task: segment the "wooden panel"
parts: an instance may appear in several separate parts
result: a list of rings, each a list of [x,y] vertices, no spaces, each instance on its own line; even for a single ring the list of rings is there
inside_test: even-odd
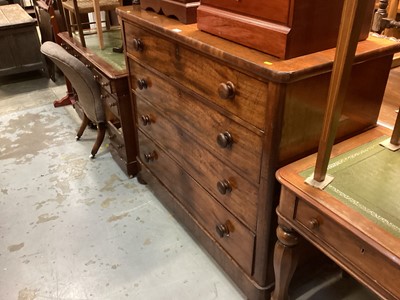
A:
[[[202,0],[200,5],[206,5],[219,8],[225,9],[229,11],[240,13],[244,15],[248,15],[282,24],[289,24],[291,3],[295,1],[287,0],[280,1],[274,0],[264,0],[261,5],[259,0],[236,1],[226,0]]]
[[[145,164],[166,186],[169,190],[173,189],[174,193],[181,202],[186,208],[207,231],[249,275],[252,271],[252,264],[253,250],[255,239],[254,235],[206,192],[182,169],[174,162],[159,148],[155,145],[139,131],[139,141],[140,153],[146,154],[155,151],[156,158],[152,161]],[[216,226],[223,224],[229,227],[230,232],[229,236],[220,237],[216,231]]]

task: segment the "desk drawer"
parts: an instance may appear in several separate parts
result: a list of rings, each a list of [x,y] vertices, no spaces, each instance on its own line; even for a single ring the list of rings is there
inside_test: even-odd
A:
[[[265,117],[268,89],[268,84],[257,80],[238,71],[200,54],[193,50],[169,40],[138,28],[131,24],[126,23],[126,40],[128,57],[134,58],[144,64],[148,65],[164,74],[165,76],[173,79],[184,86],[226,110],[258,128],[263,129],[265,125]],[[138,40],[143,45],[142,48],[138,47]]]
[[[299,200],[295,216],[296,220],[303,226],[307,228],[310,232],[320,240],[319,244],[327,245],[327,248],[339,253],[346,261],[346,265],[354,269],[358,269],[363,273],[367,274],[370,280],[378,282],[382,280],[387,280],[383,285],[396,295],[400,295],[400,287],[397,280],[388,280],[389,279],[400,278],[400,270],[397,264],[391,262],[389,258],[385,256],[349,230],[345,228],[346,225],[340,224],[332,220],[307,204],[303,200]]]
[[[104,103],[108,108],[114,115],[115,116],[120,119],[120,115],[118,105],[118,101],[115,97],[104,90],[102,90],[101,93],[101,98],[102,98]]]
[[[124,159],[126,162],[127,158],[124,140],[121,129],[116,127],[112,122],[107,122],[107,127],[109,135],[109,138],[111,146],[113,146],[118,153],[120,157]]]
[[[249,275],[252,271],[253,252],[255,237],[249,230],[214,199],[194,180],[168,156],[165,152],[139,131],[138,135],[140,148],[141,158],[144,164],[170,191],[174,191],[174,194],[199,223]],[[147,155],[148,160],[143,157]]]

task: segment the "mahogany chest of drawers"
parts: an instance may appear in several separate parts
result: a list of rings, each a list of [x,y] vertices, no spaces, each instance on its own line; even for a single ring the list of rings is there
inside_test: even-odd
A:
[[[122,21],[132,100],[135,104],[141,170],[138,175],[173,214],[214,258],[250,299],[263,299],[269,295],[274,283],[272,255],[275,240],[276,216],[274,212],[279,197],[279,189],[274,174],[277,168],[315,150],[319,140],[334,54],[334,49],[289,60],[279,60],[273,57],[200,31],[196,25],[184,25],[177,21],[139,8],[126,7],[116,9]],[[375,126],[390,67],[393,54],[399,46],[387,40],[372,38],[360,43],[339,131],[339,138],[350,136]]]
[[[283,59],[291,58],[335,47],[337,38],[343,4],[343,0],[330,1],[322,0],[266,0],[262,1],[256,0],[237,1],[227,0],[202,0],[197,12],[198,28],[205,31],[259,50]],[[375,0],[366,0],[369,2],[370,12],[365,19],[360,40],[366,39],[370,28]]]

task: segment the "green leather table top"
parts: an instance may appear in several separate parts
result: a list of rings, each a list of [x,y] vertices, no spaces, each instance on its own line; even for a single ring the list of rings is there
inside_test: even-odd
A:
[[[87,48],[92,52],[106,61],[115,69],[119,71],[125,70],[126,68],[124,54],[122,53],[116,53],[112,51],[112,47],[120,47],[122,44],[122,39],[121,30],[117,30],[105,31],[103,33],[103,39],[105,48],[102,51],[99,47],[99,43],[97,34],[85,35],[86,48]],[[79,40],[78,36],[74,37]]]
[[[378,144],[389,137],[384,136],[331,159],[328,169],[328,174],[334,176],[334,180],[325,188],[325,191],[363,215],[395,236],[400,238],[400,151],[394,152],[387,149]],[[305,178],[310,176],[314,170],[314,167],[300,173]]]

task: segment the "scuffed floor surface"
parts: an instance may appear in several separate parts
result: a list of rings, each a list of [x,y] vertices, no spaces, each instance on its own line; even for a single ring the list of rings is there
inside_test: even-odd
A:
[[[2,83],[0,87],[0,299],[10,300],[57,299],[63,300],[98,299],[106,300],[119,299],[245,299],[241,294],[201,248],[197,245],[146,188],[134,179],[128,179],[111,158],[106,139],[94,161],[88,157],[95,138],[95,131],[87,129],[80,142],[75,141],[75,131],[79,124],[72,108],[53,108],[52,101],[65,93],[65,86],[55,84],[42,77],[21,82]]]

